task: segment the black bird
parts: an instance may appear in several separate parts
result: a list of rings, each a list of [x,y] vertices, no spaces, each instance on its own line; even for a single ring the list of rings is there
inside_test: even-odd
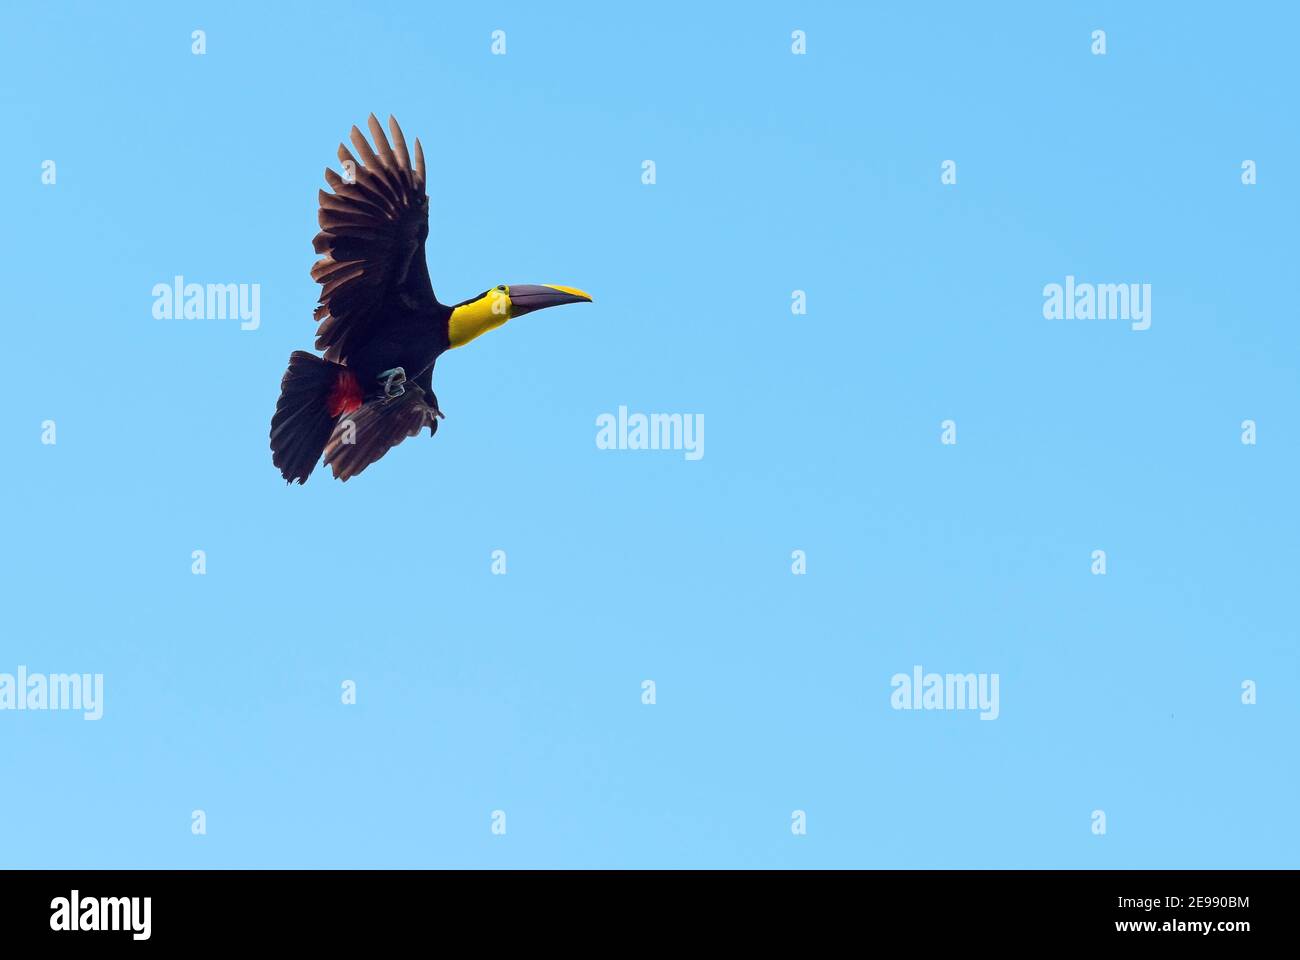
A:
[[[375,146],[354,125],[349,136],[360,161],[341,143],[338,152],[345,176],[327,168],[324,176],[333,193],[319,191],[319,231],[314,240],[315,252],[325,255],[312,266],[311,276],[323,286],[314,319],[319,322],[315,344],[323,357],[304,351],[292,352],[269,433],[274,463],[286,481],[304,483],[322,455],[336,478],[346,481],[383,456],[388,450],[427,425],[432,437],[442,416],[431,383],[436,358],[515,317],[546,307],[592,300],[581,290],[557,285],[499,285],[452,307],[442,304],[435,297],[425,259],[424,243],[429,233],[424,154],[417,138],[414,166],[398,122],[389,117],[392,146],[373,113],[367,121]]]

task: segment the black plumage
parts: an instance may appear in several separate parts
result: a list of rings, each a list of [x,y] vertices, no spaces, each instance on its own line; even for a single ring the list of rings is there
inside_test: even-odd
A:
[[[318,231],[312,244],[321,257],[310,269],[321,290],[314,317],[318,323],[315,345],[323,357],[295,350],[283,379],[270,434],[273,461],[286,481],[304,483],[322,455],[336,478],[347,481],[426,425],[434,435],[441,413],[432,385],[433,368],[438,356],[517,316],[544,307],[591,300],[586,294],[571,288],[542,285],[499,286],[452,307],[437,300],[427,268],[424,247],[430,230],[425,160],[420,140],[415,141],[414,164],[397,120],[390,118],[391,144],[373,113],[367,123],[374,146],[355,125],[349,134],[356,155],[341,143],[337,151],[343,174],[327,168],[324,177],[332,192],[319,191]]]

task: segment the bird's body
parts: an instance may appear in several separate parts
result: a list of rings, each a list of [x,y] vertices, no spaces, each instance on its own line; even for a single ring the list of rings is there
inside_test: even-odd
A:
[[[315,316],[318,323],[316,346],[325,356],[295,350],[284,378],[271,431],[273,461],[287,481],[304,483],[323,453],[336,478],[346,480],[427,425],[432,436],[442,415],[432,388],[432,371],[439,356],[520,315],[549,306],[591,300],[584,292],[555,285],[501,285],[451,307],[436,298],[425,261],[424,244],[429,232],[424,156],[417,139],[413,165],[399,125],[390,117],[391,147],[376,117],[369,116],[374,149],[355,126],[350,136],[361,162],[342,144],[338,152],[346,177],[327,169],[324,177],[334,192],[319,191],[319,231],[313,244],[322,257],[312,268],[312,277],[323,286]]]
[[[348,366],[363,383],[374,383],[382,372],[397,367],[403,367],[413,379],[433,368],[437,359],[448,347],[447,325],[452,310],[439,304],[436,310],[425,312],[394,312],[394,318],[380,335],[369,341],[349,357]]]

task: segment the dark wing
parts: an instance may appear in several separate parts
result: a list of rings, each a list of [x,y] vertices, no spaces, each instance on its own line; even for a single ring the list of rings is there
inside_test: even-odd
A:
[[[391,116],[388,124],[396,147],[391,146],[373,113],[367,122],[376,146],[373,150],[363,134],[354,125],[349,136],[363,164],[341,143],[337,154],[349,175],[346,179],[327,167],[324,176],[334,193],[319,192],[318,221],[322,231],[313,239],[316,252],[325,255],[312,266],[311,275],[323,287],[314,317],[319,323],[315,345],[330,360],[346,363],[348,357],[403,312],[432,308],[435,298],[425,262],[424,242],[428,234],[428,208],[422,147],[416,139],[414,168],[401,129]]]
[[[409,436],[415,436],[434,416],[432,408],[426,403],[424,391],[412,381],[407,381],[404,394],[392,399],[381,397],[370,400],[351,413],[340,418],[324,450],[324,462],[331,467],[334,477],[345,481],[361,472]]]

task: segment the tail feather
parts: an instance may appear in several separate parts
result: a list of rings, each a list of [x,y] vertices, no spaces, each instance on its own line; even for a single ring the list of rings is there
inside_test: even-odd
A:
[[[287,482],[305,483],[328,443],[340,410],[340,385],[353,375],[343,366],[303,351],[293,351],[281,385],[281,392],[271,424],[270,441],[274,464]]]

